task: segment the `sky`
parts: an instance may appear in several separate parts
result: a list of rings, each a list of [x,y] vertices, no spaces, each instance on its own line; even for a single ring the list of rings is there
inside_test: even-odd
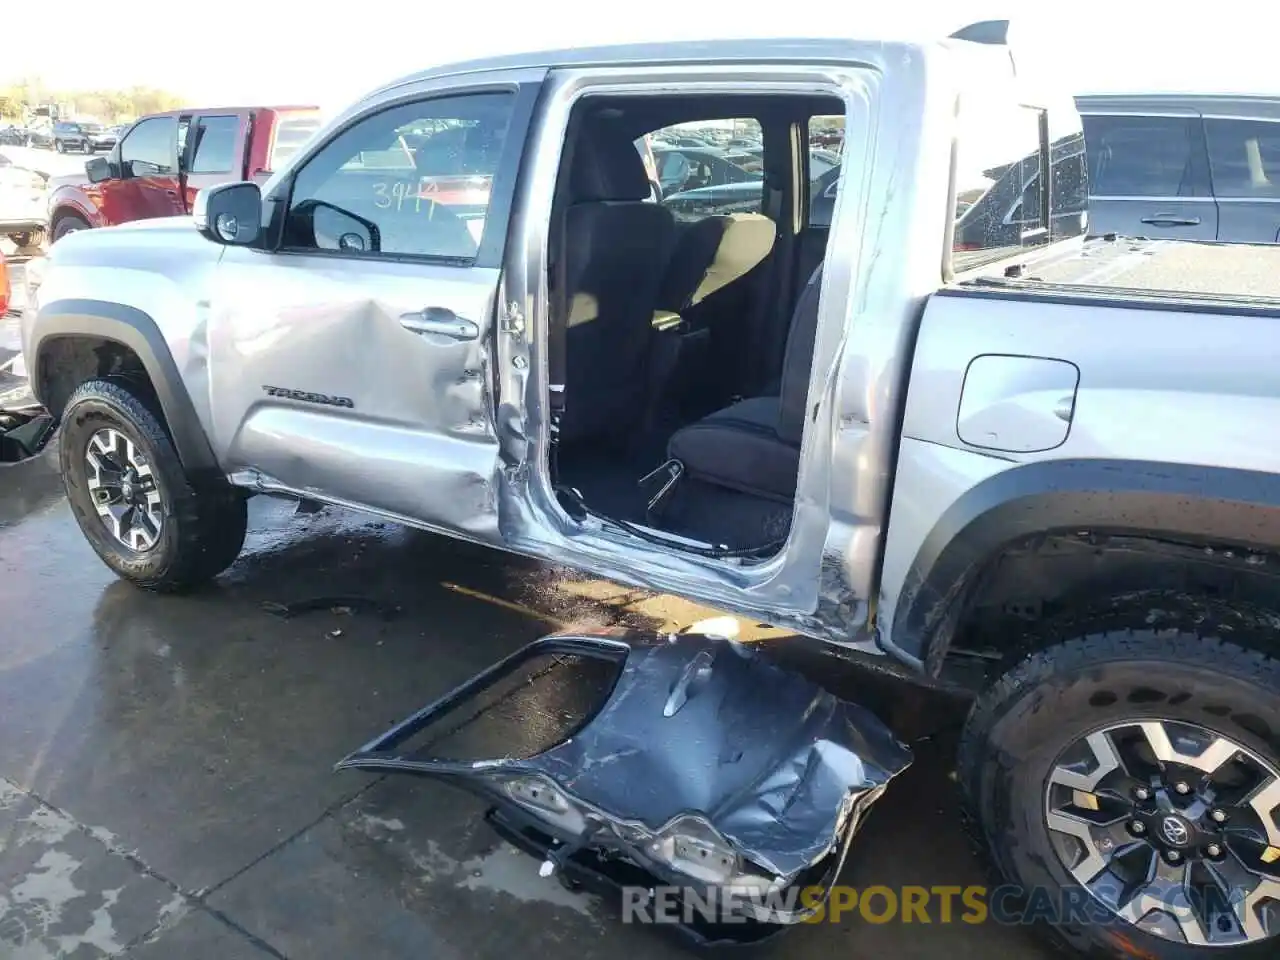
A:
[[[245,103],[307,103],[333,112],[384,82],[438,64],[495,54],[602,43],[769,36],[939,37],[975,20],[1009,18],[1015,23],[1022,57],[1060,78],[1072,93],[1118,90],[1190,90],[1280,93],[1280,71],[1274,52],[1280,5],[1263,0],[1243,0],[1220,7],[1231,16],[1179,17],[1174,11],[1198,9],[1189,5],[1137,0],[1024,0],[1020,3],[912,0],[801,5],[801,23],[794,28],[778,22],[790,4],[748,0],[737,3],[669,4],[656,0],[639,4],[605,0],[473,0],[462,3],[386,0],[363,4],[332,0],[262,0],[200,8],[197,15],[175,6],[170,16],[130,16],[128,5],[106,15],[100,0],[3,0],[0,83],[36,74],[54,88],[106,88],[148,85],[173,90],[195,107]],[[80,55],[54,55],[63,40],[83,49]],[[76,25],[67,33],[57,27],[59,21]]]

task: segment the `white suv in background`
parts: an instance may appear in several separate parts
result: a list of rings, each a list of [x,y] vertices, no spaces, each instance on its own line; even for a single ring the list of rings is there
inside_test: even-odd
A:
[[[1280,242],[1280,97],[1152,94],[1131,95],[1101,94],[1075,98],[1083,120],[1088,155],[1090,232],[1191,240],[1267,244]]]

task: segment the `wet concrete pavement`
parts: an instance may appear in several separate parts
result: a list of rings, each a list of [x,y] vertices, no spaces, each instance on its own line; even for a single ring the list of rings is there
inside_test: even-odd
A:
[[[330,772],[335,760],[400,718],[524,643],[562,626],[683,626],[707,611],[337,511],[297,517],[280,501],[253,500],[250,541],[241,560],[212,587],[186,598],[148,595],[112,578],[83,541],[57,486],[50,453],[0,471],[0,957],[11,960],[126,958],[361,960],[569,955],[587,960],[625,954],[637,960],[670,955],[676,947],[654,930],[621,924],[619,906],[573,894],[538,876],[538,864],[496,840],[470,798],[428,782]],[[879,706],[916,750],[917,762],[881,801],[858,841],[844,882],[856,885],[968,885],[984,881],[957,828],[949,770],[950,742],[964,706],[882,680],[841,672],[837,684]],[[959,923],[868,923],[850,912],[838,923],[804,926],[749,952],[752,956],[966,958],[1047,956],[1017,928]],[[338,599],[319,611],[284,619],[263,605],[346,594],[389,605],[380,613]],[[838,669],[798,650],[806,669]]]

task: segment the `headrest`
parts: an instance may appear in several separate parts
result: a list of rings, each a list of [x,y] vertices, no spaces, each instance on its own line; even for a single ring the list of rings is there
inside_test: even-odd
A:
[[[598,121],[585,123],[574,146],[571,176],[571,193],[573,202],[647,200],[651,194],[651,188],[643,160],[633,141],[604,123]]]

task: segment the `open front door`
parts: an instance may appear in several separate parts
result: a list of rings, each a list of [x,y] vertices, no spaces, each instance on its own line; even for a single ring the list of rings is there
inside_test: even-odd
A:
[[[214,438],[228,471],[253,470],[263,486],[372,509],[410,522],[488,542],[498,540],[498,449],[492,407],[492,329],[507,217],[537,84],[500,80],[438,93],[397,88],[394,102],[373,104],[302,155],[285,180],[275,182],[267,200],[274,205],[272,251],[228,247],[220,265],[208,322]],[[456,195],[434,189],[441,178],[470,177],[477,189]]]

